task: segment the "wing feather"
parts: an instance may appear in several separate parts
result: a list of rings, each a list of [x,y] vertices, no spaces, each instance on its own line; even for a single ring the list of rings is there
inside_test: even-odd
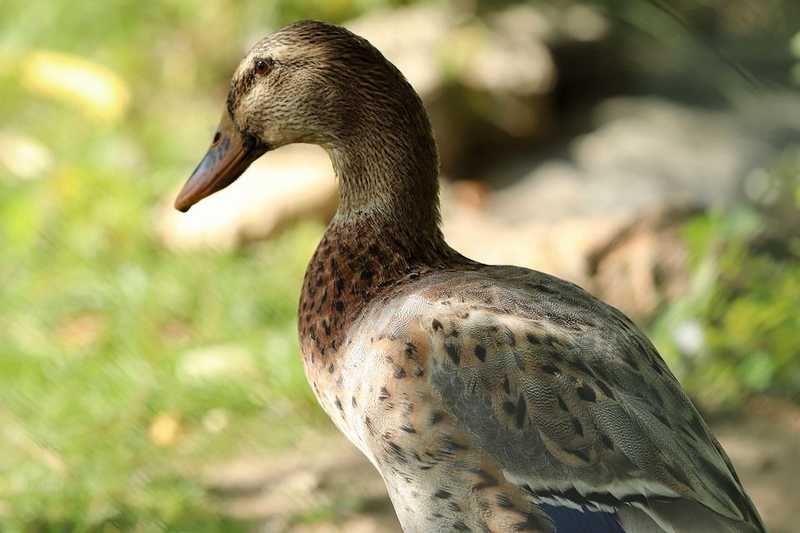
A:
[[[503,466],[505,475],[542,502],[572,500],[576,507],[598,511],[626,508],[643,510],[655,522],[666,528],[680,522],[681,510],[690,506],[694,513],[707,513],[709,524],[725,524],[709,531],[764,531],[757,513],[744,491],[726,455],[651,343],[626,316],[573,285],[539,272],[513,267],[488,267],[477,272],[446,275],[421,289],[426,305],[420,307],[420,322],[431,338],[431,383],[436,393],[480,446]],[[630,511],[627,520],[647,520]]]

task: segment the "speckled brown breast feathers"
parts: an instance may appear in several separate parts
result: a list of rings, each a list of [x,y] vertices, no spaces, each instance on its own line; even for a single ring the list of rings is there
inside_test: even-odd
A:
[[[449,262],[466,265],[470,263],[441,242],[417,241],[403,236],[403,230],[375,232],[370,222],[347,219],[333,222],[315,251],[305,274],[298,310],[298,328],[306,370],[314,388],[319,378],[324,377],[327,384],[336,373],[342,347],[353,324],[363,313],[366,307],[377,298],[383,297],[396,286],[439,268]]]

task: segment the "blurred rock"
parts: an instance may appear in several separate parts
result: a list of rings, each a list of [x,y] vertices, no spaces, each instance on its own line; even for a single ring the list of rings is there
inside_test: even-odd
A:
[[[587,286],[593,293],[610,304],[622,309],[634,319],[643,322],[653,315],[662,305],[679,297],[687,290],[690,277],[688,248],[681,236],[682,225],[702,210],[698,207],[686,206],[666,206],[662,209],[643,213],[621,228],[605,243],[594,248],[587,258],[588,272],[591,279]]]
[[[445,216],[444,232],[450,244],[469,257],[488,263],[521,265],[554,274],[579,284],[600,298],[621,309],[638,321],[645,321],[664,303],[681,295],[689,277],[686,246],[680,237],[680,228],[697,209],[692,207],[675,206],[654,212],[635,212],[562,218],[554,222],[533,221],[515,224],[504,223],[485,215],[458,208],[452,209]]]
[[[565,148],[565,157],[534,157],[518,160],[495,170],[494,174],[508,177],[511,184],[493,196],[493,213],[507,221],[530,220],[550,221],[565,217],[616,214],[626,215],[640,210],[657,209],[665,205],[696,202],[717,207],[728,204],[738,192],[741,180],[776,152],[749,125],[750,119],[734,111],[712,111],[684,106],[656,98],[620,98],[606,101],[595,110],[591,119],[595,126],[590,132],[573,139]]]

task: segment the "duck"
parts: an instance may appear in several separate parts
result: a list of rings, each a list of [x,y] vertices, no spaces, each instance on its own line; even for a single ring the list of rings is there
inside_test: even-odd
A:
[[[305,375],[320,405],[342,433],[368,458],[382,477],[403,532],[680,533],[765,532],[764,525],[726,453],[646,335],[629,318],[576,285],[548,274],[516,266],[483,264],[463,256],[447,244],[440,229],[438,158],[433,132],[422,101],[400,71],[366,40],[335,24],[301,20],[270,34],[253,46],[233,73],[222,118],[209,149],[178,195],[174,207],[182,211],[234,182],[255,159],[291,143],[312,143],[327,150],[338,182],[339,205],[307,267],[298,307],[298,333]]]

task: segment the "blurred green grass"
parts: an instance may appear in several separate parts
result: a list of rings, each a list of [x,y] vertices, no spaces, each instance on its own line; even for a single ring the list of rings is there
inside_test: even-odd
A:
[[[753,394],[774,394],[800,402],[800,315],[797,311],[800,300],[800,155],[800,149],[792,147],[777,155],[770,165],[753,173],[745,182],[745,198],[727,209],[711,211],[694,219],[684,229],[684,238],[689,246],[694,273],[688,293],[662,311],[652,326],[652,334],[663,355],[684,386],[708,410],[733,411]],[[696,340],[687,342],[683,333],[695,331]]]
[[[304,267],[323,228],[307,224],[268,244],[236,252],[177,254],[160,247],[152,231],[154,210],[162,197],[186,178],[219,116],[230,69],[249,39],[295,15],[301,3],[187,2],[146,3],[118,1],[80,5],[59,1],[37,4],[5,2],[0,27],[0,138],[35,145],[33,174],[19,175],[0,163],[0,434],[0,519],[4,531],[94,531],[107,530],[232,531],[236,525],[216,514],[196,478],[204,463],[233,455],[246,446],[286,447],[308,429],[326,425],[305,383],[296,344],[295,306]],[[102,104],[62,94],[49,95],[30,82],[37,51],[65,52],[102,68],[90,78],[113,88],[118,79],[123,92],[110,97],[111,111],[92,112]],[[358,3],[315,3],[320,14],[340,18],[360,10]],[[62,61],[57,57],[39,75],[45,76]]]
[[[294,316],[302,273],[322,228],[311,223],[291,230],[277,240],[239,251],[177,254],[161,248],[152,232],[154,211],[166,192],[180,184],[194,165],[218,118],[230,69],[249,41],[293,18],[314,17],[337,21],[391,1],[243,2],[224,0],[200,4],[186,0],[147,3],[119,0],[80,5],[62,0],[33,4],[19,0],[6,0],[0,25],[0,143],[19,139],[41,149],[31,173],[17,173],[0,162],[0,516],[3,531],[232,531],[245,526],[220,517],[196,478],[202,466],[256,445],[267,450],[290,446],[305,430],[327,427],[305,383],[297,351]],[[699,268],[697,290],[663,314],[653,327],[660,346],[694,393],[710,403],[734,403],[752,392],[774,391],[795,398],[800,390],[800,326],[795,308],[800,296],[797,239],[780,233],[781,249],[753,246],[775,220],[774,213],[743,210],[701,217],[685,230]],[[32,53],[50,50],[68,53],[110,70],[97,76],[120,80],[122,91],[105,112],[91,112],[101,104],[43,92],[30,84]],[[695,320],[706,340],[700,353],[686,353],[674,339],[675,325]],[[785,230],[797,222],[800,195],[777,224]],[[799,166],[794,161],[781,171],[795,178]],[[800,194],[800,184],[783,195]]]
[[[54,234],[46,260],[28,259],[24,273],[12,274],[2,290],[3,307],[0,321],[5,334],[0,342],[0,420],[2,424],[0,500],[24,523],[72,523],[76,530],[90,529],[109,520],[127,520],[126,508],[140,518],[163,522],[172,528],[197,519],[197,511],[208,508],[198,487],[186,480],[208,457],[219,459],[238,450],[239,443],[286,447],[307,425],[321,422],[303,376],[296,350],[293,304],[305,260],[321,228],[307,226],[253,252],[207,257],[178,256],[162,251],[146,238],[124,254],[100,254],[92,259],[75,256],[66,237]],[[191,346],[211,344],[204,354],[188,351]],[[116,247],[112,239],[105,246]]]

